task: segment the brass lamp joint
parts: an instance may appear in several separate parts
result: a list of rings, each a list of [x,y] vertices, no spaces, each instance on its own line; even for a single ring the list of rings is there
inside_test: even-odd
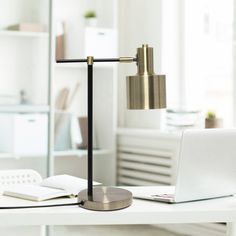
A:
[[[119,60],[119,62],[124,63],[130,63],[136,61],[137,59],[133,57],[120,57]]]
[[[93,65],[94,62],[94,58],[92,56],[88,56],[87,59],[87,64],[89,65]]]

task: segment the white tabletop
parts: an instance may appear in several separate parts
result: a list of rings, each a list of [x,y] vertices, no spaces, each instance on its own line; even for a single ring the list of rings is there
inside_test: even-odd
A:
[[[24,209],[4,210],[0,210],[0,226],[17,225],[106,225],[129,224],[151,224],[174,223],[192,223],[215,222],[236,222],[236,197],[228,197],[223,198],[185,203],[173,204],[161,203],[143,200],[134,199],[133,204],[129,207],[122,210],[107,212],[99,212],[86,210],[77,206],[52,207],[50,208]],[[3,206],[36,205],[76,202],[78,199],[60,199],[42,202],[32,202],[4,196],[0,196],[0,207]]]

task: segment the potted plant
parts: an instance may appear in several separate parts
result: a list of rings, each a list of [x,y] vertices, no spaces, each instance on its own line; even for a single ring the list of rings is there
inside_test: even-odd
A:
[[[85,12],[84,16],[85,20],[85,25],[89,27],[96,27],[97,23],[97,16],[95,11],[94,10],[90,10],[86,12]]]
[[[208,110],[207,115],[205,119],[205,128],[221,128],[223,125],[223,119],[219,118],[217,118],[216,113],[213,111],[209,111]]]

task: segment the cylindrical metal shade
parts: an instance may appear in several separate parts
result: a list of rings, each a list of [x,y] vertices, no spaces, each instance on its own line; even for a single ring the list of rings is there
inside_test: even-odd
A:
[[[144,76],[140,76],[136,75],[138,76],[128,76],[127,79],[127,105],[128,109],[155,109],[166,108],[166,96],[165,75],[156,75]]]
[[[137,60],[138,72],[136,75],[127,77],[127,105],[128,109],[155,109],[166,108],[166,94],[165,75],[155,75],[153,68],[153,48],[148,47],[148,45],[143,45],[142,48],[138,48],[137,53]]]

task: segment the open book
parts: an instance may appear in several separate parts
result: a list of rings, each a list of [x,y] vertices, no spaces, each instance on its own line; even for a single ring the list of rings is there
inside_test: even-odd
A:
[[[73,197],[77,196],[80,191],[87,188],[87,180],[80,178],[68,175],[56,175],[58,176],[54,176],[44,179],[41,183],[37,184],[22,184],[11,186],[10,186],[4,190],[3,195],[5,195],[34,201],[42,201],[64,196]],[[94,185],[98,185],[100,183],[94,182],[93,183]]]

